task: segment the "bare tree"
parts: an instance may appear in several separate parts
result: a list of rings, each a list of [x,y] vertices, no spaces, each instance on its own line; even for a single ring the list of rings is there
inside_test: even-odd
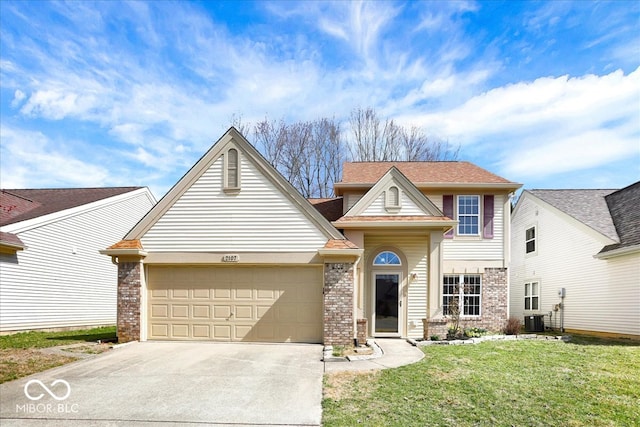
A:
[[[447,141],[429,139],[423,129],[417,126],[405,127],[398,125],[391,119],[382,120],[374,109],[369,107],[365,109],[359,108],[353,110],[350,117],[350,123],[354,141],[349,146],[349,150],[352,160],[357,161],[421,161],[454,160],[458,158],[459,148],[451,147]]]
[[[256,124],[254,128],[255,142],[267,160],[295,187],[306,197],[331,197],[333,193],[333,183],[339,179],[344,150],[340,132],[340,127],[334,118],[323,118],[312,121],[287,124],[282,120],[277,122],[266,119]]]
[[[351,128],[354,139],[353,144],[349,145],[350,154],[353,159],[359,161],[387,161],[394,160],[395,154],[399,148],[399,142],[400,130],[392,120],[386,119],[383,125],[376,111],[372,108],[363,109],[359,107],[351,111],[350,122]]]
[[[400,133],[401,137],[401,145],[403,149],[404,158],[401,160],[412,161],[426,161],[455,160],[458,158],[460,147],[453,147],[446,141],[438,139],[435,140],[428,138],[423,129],[412,125],[410,128],[402,128]]]

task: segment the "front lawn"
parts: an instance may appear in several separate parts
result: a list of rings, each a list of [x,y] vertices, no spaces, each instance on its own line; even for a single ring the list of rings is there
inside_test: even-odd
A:
[[[371,373],[336,373],[325,376],[325,395],[323,401],[323,426],[550,426],[635,426],[640,418],[640,342],[610,341],[574,337],[571,343],[551,341],[494,341],[471,345],[424,347],[425,359],[413,365]]]
[[[61,365],[77,360],[72,351],[67,355],[44,353],[38,349],[78,343],[94,343],[99,340],[106,341],[115,341],[116,337],[115,327],[101,327],[87,330],[52,332],[29,332],[0,336],[0,383],[6,382]],[[88,349],[87,351],[79,350],[85,352],[92,352],[96,350]]]

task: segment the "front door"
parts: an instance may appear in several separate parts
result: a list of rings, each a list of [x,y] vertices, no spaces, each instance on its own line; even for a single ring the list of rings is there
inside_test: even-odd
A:
[[[400,335],[401,313],[400,283],[401,281],[399,273],[374,273],[374,308],[375,312],[374,319],[374,335],[379,336],[396,336]]]

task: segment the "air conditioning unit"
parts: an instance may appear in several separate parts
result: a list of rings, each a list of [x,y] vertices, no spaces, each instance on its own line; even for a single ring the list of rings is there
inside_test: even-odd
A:
[[[524,319],[525,328],[526,332],[544,332],[544,315],[526,315]]]

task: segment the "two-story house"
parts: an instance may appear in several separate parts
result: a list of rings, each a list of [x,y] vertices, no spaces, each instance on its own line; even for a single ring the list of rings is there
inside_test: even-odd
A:
[[[542,319],[543,326],[571,332],[640,338],[640,208],[640,181],[620,190],[587,189],[525,190],[520,197],[514,210],[512,222],[511,315],[526,319],[536,317]]]
[[[415,337],[446,334],[446,317],[453,301],[458,301],[466,325],[501,330],[508,315],[510,195],[521,186],[467,162],[346,163],[342,181],[335,184],[336,199],[306,200],[232,127],[121,241],[102,251],[119,265],[119,305],[118,334],[121,341],[151,339],[292,342],[323,342],[327,344],[348,344],[368,336]]]

